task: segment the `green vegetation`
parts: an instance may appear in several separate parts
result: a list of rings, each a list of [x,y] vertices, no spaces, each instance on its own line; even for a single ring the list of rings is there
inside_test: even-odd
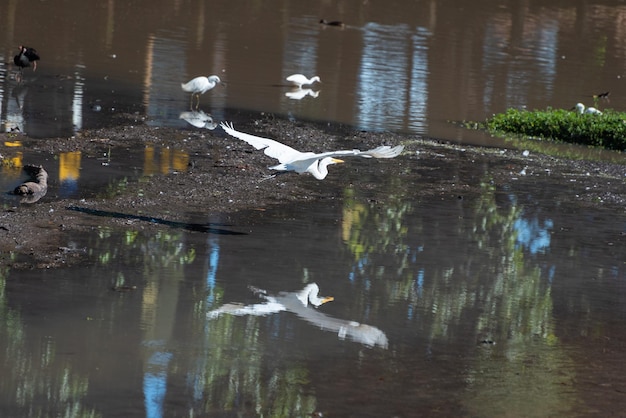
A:
[[[466,127],[483,128],[494,134],[512,134],[542,139],[547,139],[592,146],[603,147],[608,149],[626,151],[626,113],[606,109],[601,115],[587,114],[580,114],[574,111],[549,108],[545,110],[526,111],[510,109],[503,113],[494,115],[483,123],[466,124]]]

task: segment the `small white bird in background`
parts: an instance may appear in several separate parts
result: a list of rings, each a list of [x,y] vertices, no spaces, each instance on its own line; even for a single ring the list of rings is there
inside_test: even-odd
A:
[[[585,114],[602,115],[602,112],[597,109],[593,107],[585,108],[584,104],[580,103],[577,103],[575,107],[576,111],[580,114]]]
[[[287,77],[286,80],[292,83],[300,88],[304,85],[310,85],[316,82],[320,82],[321,84],[321,80],[319,76],[315,76],[311,78],[310,79],[305,76],[302,74],[294,74]]]
[[[230,124],[223,122],[220,125],[229,135],[242,140],[253,146],[257,149],[264,149],[264,153],[269,156],[279,160],[280,164],[269,167],[270,169],[284,172],[293,171],[301,174],[307,172],[311,174],[318,180],[322,180],[327,176],[328,172],[327,165],[342,163],[345,161],[333,157],[340,157],[357,156],[367,158],[393,158],[399,155],[405,147],[401,145],[395,147],[385,146],[381,146],[367,151],[353,150],[346,150],[332,151],[320,153],[306,152],[301,152],[281,143],[271,139],[259,137],[234,130],[232,123]]]
[[[193,101],[194,96],[197,96],[197,101],[196,110],[199,105],[200,95],[214,88],[217,84],[221,82],[220,78],[216,75],[212,75],[208,77],[200,76],[195,78],[186,83],[180,83],[183,91],[192,93],[191,100]],[[191,104],[192,109],[194,104]]]

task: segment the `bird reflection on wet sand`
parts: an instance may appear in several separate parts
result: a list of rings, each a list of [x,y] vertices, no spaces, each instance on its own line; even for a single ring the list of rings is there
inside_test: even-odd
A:
[[[251,315],[258,316],[264,316],[284,311],[292,312],[302,319],[326,331],[336,332],[340,339],[350,339],[370,347],[388,348],[388,340],[384,332],[375,327],[354,321],[339,319],[319,312],[316,308],[327,302],[335,299],[331,297],[318,297],[319,289],[317,284],[311,283],[302,290],[297,292],[281,292],[276,295],[270,295],[264,290],[253,287],[249,288],[261,298],[265,299],[264,303],[245,305],[238,303],[229,303],[207,313],[207,319],[214,319],[223,314],[227,314],[239,316]]]
[[[201,111],[185,111],[180,113],[179,118],[184,120],[195,127],[199,128],[203,128],[213,130],[218,126],[210,114],[206,114],[205,112],[200,110]]]
[[[317,98],[319,95],[319,90],[315,91],[311,89],[305,89],[296,87],[290,91],[286,92],[284,95],[290,99],[296,100],[300,100],[307,96],[312,96],[310,97]]]

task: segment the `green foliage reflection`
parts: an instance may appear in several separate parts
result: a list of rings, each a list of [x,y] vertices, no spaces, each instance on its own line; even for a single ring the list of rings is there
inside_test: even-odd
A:
[[[19,312],[8,307],[6,303],[5,288],[9,270],[3,269],[0,273],[0,363],[0,403],[10,416],[31,417],[85,417],[94,418],[100,416],[92,409],[82,404],[88,389],[88,378],[74,370],[66,356],[59,355],[56,344],[52,338],[39,335],[35,331],[28,332],[24,327],[23,321]]]

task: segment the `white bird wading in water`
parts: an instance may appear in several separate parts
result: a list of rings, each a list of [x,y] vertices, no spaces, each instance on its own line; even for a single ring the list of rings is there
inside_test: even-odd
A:
[[[222,122],[220,125],[229,135],[242,140],[253,146],[257,149],[264,149],[264,153],[269,156],[279,160],[280,164],[268,168],[282,172],[294,171],[298,173],[303,173],[307,172],[313,175],[317,180],[322,180],[327,176],[328,172],[327,165],[342,163],[345,161],[333,157],[342,157],[355,156],[367,158],[393,158],[399,155],[403,150],[405,146],[399,145],[395,147],[385,146],[381,146],[367,151],[353,150],[342,150],[319,153],[307,152],[301,152],[279,142],[271,139],[259,137],[234,130],[232,123]]]
[[[575,107],[576,111],[580,114],[602,115],[602,112],[597,109],[593,107],[585,108],[584,104],[580,103],[577,103]]]
[[[193,100],[194,96],[197,96],[197,104],[195,108],[196,110],[199,105],[200,95],[212,89],[219,83],[222,83],[219,77],[215,75],[212,75],[208,77],[203,76],[197,77],[184,84],[182,82],[181,85],[183,91],[192,93],[190,105],[193,110]]]
[[[311,78],[310,79],[305,76],[302,74],[294,74],[287,77],[286,80],[292,83],[300,88],[304,85],[310,85],[317,81],[321,83],[321,81],[319,76],[315,76]]]

